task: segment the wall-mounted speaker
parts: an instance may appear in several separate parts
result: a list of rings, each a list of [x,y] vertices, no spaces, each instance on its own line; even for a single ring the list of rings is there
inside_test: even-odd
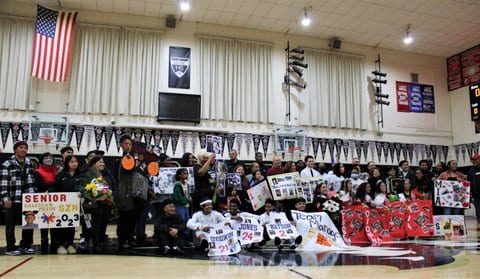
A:
[[[329,44],[330,48],[333,49],[340,49],[341,47],[341,40],[334,38],[336,39],[332,39]]]
[[[176,18],[172,16],[168,16],[170,17],[167,17],[166,22],[166,27],[171,28],[175,28],[176,26]]]

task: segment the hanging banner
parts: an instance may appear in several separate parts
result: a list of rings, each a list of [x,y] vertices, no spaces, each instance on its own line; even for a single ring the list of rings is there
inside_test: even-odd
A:
[[[235,134],[236,144],[236,146],[237,154],[241,154],[241,148],[243,144],[244,138],[244,134]]]
[[[333,139],[327,139],[327,143],[329,150],[330,155],[330,159],[332,163],[335,161],[335,157],[334,155],[335,151],[334,148],[335,144],[335,140]]]
[[[13,143],[17,142],[20,134],[21,129],[22,129],[21,125],[23,124],[19,123],[12,123],[11,128],[12,133],[12,137]]]
[[[247,152],[247,156],[250,157],[251,147],[253,140],[252,135],[250,134],[244,134],[244,141],[246,146]]]
[[[7,122],[1,122],[0,125],[0,129],[2,141],[3,148],[5,149],[6,144],[10,131],[11,124]]]
[[[172,151],[173,157],[176,151],[177,147],[177,146],[179,139],[179,132],[177,131],[170,131],[169,136],[170,134],[170,138],[172,145]],[[166,152],[166,147],[165,150],[164,152]]]
[[[449,149],[449,146],[441,146],[442,153],[444,157],[444,161],[447,162],[448,153]]]
[[[335,145],[335,161],[338,162],[340,158],[342,150],[343,141],[344,140],[336,138],[338,139],[334,139]]]
[[[385,162],[386,163],[387,163],[389,151],[389,143],[385,142],[383,142],[382,145],[383,151]]]
[[[190,141],[192,153],[194,154],[196,153],[196,149],[198,140],[198,133],[196,132],[192,132],[191,134]]]
[[[302,236],[302,242],[296,250],[307,251],[322,251],[330,249],[339,249],[347,247],[341,235],[328,215],[324,212],[312,213],[308,213],[295,210],[291,210],[292,218],[296,223],[297,232]]]
[[[176,182],[175,177],[176,173],[179,168],[173,167],[161,167],[157,176],[151,177],[152,186],[154,191],[154,193],[162,195],[167,194],[173,194],[174,187]],[[187,183],[189,191],[189,193],[193,193],[195,183],[194,182],[194,176],[193,167],[187,167],[188,175]]]
[[[413,154],[414,148],[413,144],[406,144],[406,147],[408,155],[409,161],[412,162],[413,160]]]
[[[237,238],[237,232],[233,230],[228,226],[221,224],[217,224],[210,229],[209,240],[208,240],[210,247],[209,246],[208,256],[217,256],[237,254],[241,251],[241,247],[239,242]]]
[[[85,127],[82,125],[76,125],[75,128],[75,134],[76,138],[77,150],[78,151],[80,150],[81,144],[85,130]]]
[[[120,139],[121,137],[124,133],[124,129],[120,127],[114,127],[114,135],[116,144],[117,152],[119,152],[121,148]]]
[[[272,198],[267,181],[265,180],[264,180],[253,187],[252,187],[247,190],[247,194],[251,202],[254,211],[256,211],[264,206],[265,204],[266,199],[271,198]]]
[[[382,142],[375,142],[375,146],[377,154],[378,162],[382,161],[381,160],[382,148]]]
[[[21,123],[20,126],[21,124],[20,128],[21,126],[22,140],[24,141],[28,141],[29,139],[29,134],[30,134],[29,132],[30,128],[28,127],[30,127],[29,123]]]
[[[252,136],[253,140],[254,152],[256,153],[258,152],[261,140],[261,136],[256,134],[255,134]]]
[[[205,149],[207,145],[207,134],[204,132],[200,132],[198,135],[200,144],[200,148],[203,149]]]
[[[296,181],[299,175],[299,172],[290,172],[292,173],[278,174],[280,175],[268,176],[267,178],[274,200],[278,200],[293,199],[297,197],[296,188]]]
[[[422,89],[422,85],[413,83],[410,83],[410,112],[423,112],[423,104],[422,106],[423,100]]]
[[[225,137],[226,138],[226,142],[228,150],[229,153],[233,148],[235,139],[235,134],[229,133],[227,133]]]
[[[97,150],[100,149],[101,142],[103,138],[103,135],[105,131],[105,127],[94,127],[95,133],[95,138],[96,148]]]
[[[143,129],[134,129],[133,131],[133,135],[132,137],[134,141],[144,142],[143,141],[143,136],[144,132]]]
[[[395,159],[395,144],[393,143],[388,143],[388,146],[390,154],[391,162],[393,163]]]
[[[24,229],[45,228],[55,228],[80,227],[80,193],[72,192],[59,192],[57,193],[31,193],[22,195],[22,210],[24,217],[22,220],[22,225]]]
[[[146,142],[147,146],[150,146],[151,145],[152,131],[151,129],[145,129],[144,132],[145,144]]]
[[[434,236],[443,236],[447,240],[457,239],[460,238],[464,238],[467,236],[467,232],[464,217],[463,215],[433,215],[434,229]]]
[[[434,91],[434,89],[432,85],[422,85],[422,90],[423,108],[423,112],[426,113],[435,113]]]
[[[354,243],[365,242],[369,242],[365,232],[365,209],[362,205],[354,206],[345,206],[342,211],[342,233],[344,241],[348,244]]]
[[[262,146],[264,153],[264,159],[267,155],[269,145],[270,137],[269,135],[263,135],[262,138]]]
[[[190,48],[179,47],[175,47],[171,46],[169,49],[169,88],[177,88],[190,89],[190,55],[191,51]]]
[[[188,132],[179,132],[179,137],[182,147],[182,153],[183,155],[186,151],[188,139],[190,137],[190,133]]]
[[[431,145],[430,148],[432,156],[433,162],[436,163],[437,155],[438,148],[437,145]]]
[[[361,141],[361,146],[364,156],[365,160],[368,161],[368,154],[369,142],[367,141]]]
[[[409,98],[410,100],[409,91],[409,84],[410,83],[397,81],[396,83],[397,103],[397,112],[410,112],[410,107]]]
[[[407,237],[412,237],[433,236],[434,232],[432,209],[432,204],[431,200],[415,200],[413,201],[407,201],[406,224],[405,228]]]
[[[67,144],[67,146],[71,146],[71,143],[75,129],[74,125],[70,125],[68,129]]]
[[[162,152],[165,153],[167,152],[169,143],[170,137],[169,131],[165,130],[161,130],[160,138],[161,140],[163,149]]]
[[[318,138],[312,138],[312,145],[314,156],[314,160],[316,160],[318,152],[319,145],[320,143],[320,139]],[[322,156],[323,158],[321,159],[324,159],[324,152],[322,152]]]
[[[403,160],[408,160],[407,155],[408,153],[407,144],[403,143],[401,145],[401,149],[403,157]]]
[[[347,140],[343,140],[343,150],[345,161],[349,160],[348,159],[350,146],[350,142]]]
[[[466,181],[461,182],[457,181],[441,180],[437,180],[434,182],[435,200],[435,206],[443,207],[464,208],[470,208],[470,182]]]

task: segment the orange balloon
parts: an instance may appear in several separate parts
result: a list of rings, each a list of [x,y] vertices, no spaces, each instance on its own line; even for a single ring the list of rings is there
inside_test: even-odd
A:
[[[121,160],[121,164],[122,168],[128,171],[133,170],[135,166],[135,161],[134,157],[129,155],[124,155]]]
[[[150,162],[147,167],[147,171],[150,176],[156,176],[159,172],[159,166],[157,162]]]

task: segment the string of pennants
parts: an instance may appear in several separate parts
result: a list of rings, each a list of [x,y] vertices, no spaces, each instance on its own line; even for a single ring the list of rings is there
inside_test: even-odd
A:
[[[458,145],[454,145],[453,150],[454,148],[455,158],[457,162],[458,162],[460,158],[460,153],[462,156],[462,158],[464,162],[470,162],[470,158],[475,154],[480,154],[479,152],[480,140],[476,142],[463,144]],[[468,158],[467,156],[468,153]]]
[[[258,152],[261,145],[264,156],[268,154],[269,146],[271,142],[272,135],[266,135],[239,133],[223,133],[201,132],[116,127],[108,126],[78,125],[69,125],[68,130],[68,136],[67,145],[71,145],[74,133],[77,149],[80,150],[84,136],[86,136],[86,145],[90,146],[92,137],[95,141],[95,145],[97,149],[109,150],[113,138],[117,151],[120,152],[120,137],[125,134],[131,135],[134,139],[162,149],[164,153],[170,146],[174,155],[180,142],[182,154],[186,152],[196,153],[198,145],[202,148],[206,148],[207,142],[207,135],[212,135],[222,137],[222,155],[226,146],[229,151],[235,148],[240,155],[245,151],[248,157],[254,156],[254,152]],[[321,138],[305,137],[305,154],[310,154],[312,150],[314,157],[320,161],[325,161],[327,153],[332,161],[349,161],[349,156],[358,158],[362,161],[375,160],[373,161],[395,164],[402,160],[417,161],[421,159],[431,159],[435,162],[440,161],[447,161],[449,152],[449,146],[418,144],[412,144],[393,142],[370,141],[334,138]],[[0,130],[3,149],[11,132],[13,142],[20,140],[28,140],[28,123],[20,123],[0,122]],[[468,144],[458,145],[454,147],[458,162],[460,152],[466,160],[466,154],[477,154],[479,147],[479,142]],[[105,145],[105,149],[101,147],[103,141]],[[247,150],[242,150],[243,146]]]

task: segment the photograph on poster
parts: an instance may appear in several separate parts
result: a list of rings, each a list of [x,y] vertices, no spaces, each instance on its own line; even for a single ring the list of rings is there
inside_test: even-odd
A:
[[[214,153],[221,156],[222,146],[222,137],[218,136],[210,135],[208,135],[206,136],[207,144],[206,146],[207,152]]]
[[[160,168],[159,174],[150,178],[152,182],[155,195],[156,194],[173,194],[173,190],[176,182],[175,177],[176,172],[180,168],[174,167],[169,168]],[[194,179],[193,167],[189,167],[185,169],[187,169],[188,173],[188,181],[187,179],[188,189],[189,193],[193,193],[195,188]]]

